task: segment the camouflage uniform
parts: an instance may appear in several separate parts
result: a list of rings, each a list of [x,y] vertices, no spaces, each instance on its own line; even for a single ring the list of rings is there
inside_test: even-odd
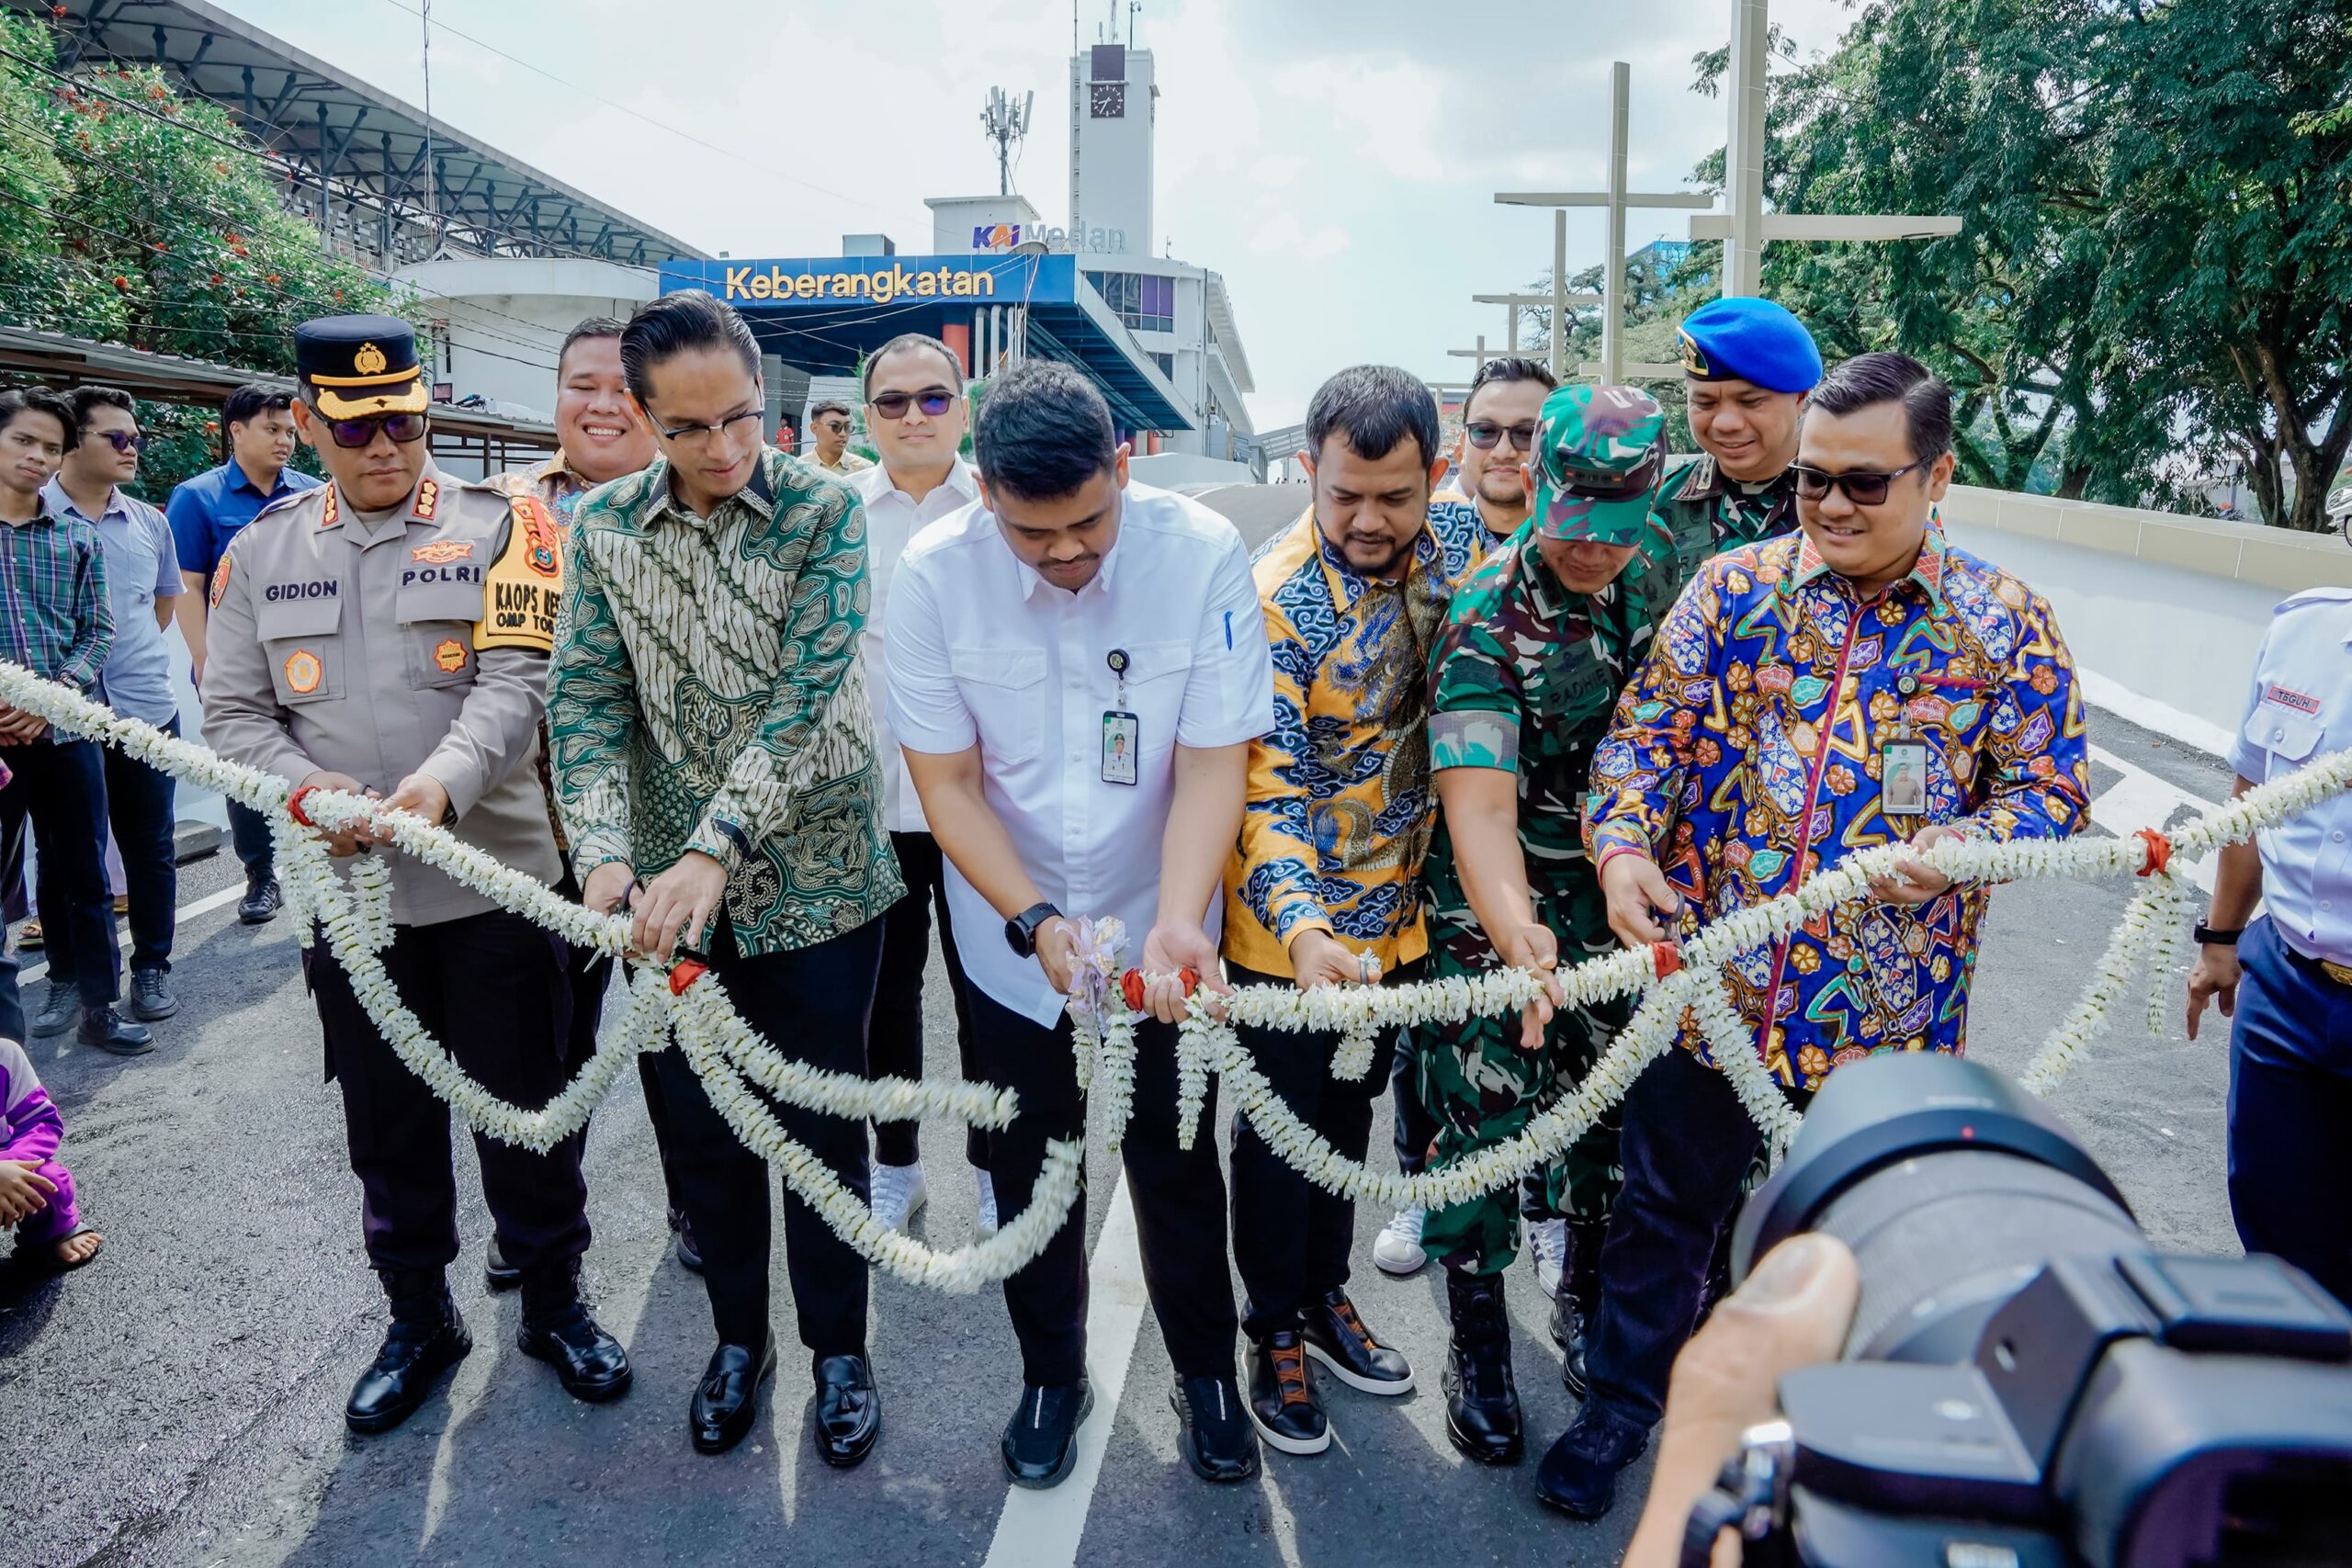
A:
[[[1701,455],[1668,474],[1652,512],[1661,528],[1657,540],[1645,553],[1665,555],[1659,545],[1671,547],[1671,559],[1662,562],[1672,569],[1666,591],[1668,604],[1708,558],[1735,547],[1795,533],[1798,526],[1792,474],[1785,469],[1773,479],[1752,485],[1723,476],[1713,456]],[[1668,604],[1657,606],[1661,616]]]
[[[1564,963],[1615,950],[1597,881],[1581,845],[1581,818],[1593,750],[1605,733],[1617,694],[1640,663],[1662,595],[1670,593],[1672,549],[1644,514],[1658,469],[1655,407],[1618,435],[1585,428],[1601,411],[1588,406],[1596,388],[1566,388],[1546,403],[1542,449],[1552,479],[1540,484],[1532,520],[1462,583],[1431,660],[1431,767],[1495,767],[1519,776],[1519,838],[1536,917],[1555,935]],[[1419,1093],[1441,1124],[1433,1165],[1443,1167],[1510,1137],[1585,1074],[1631,1010],[1631,999],[1555,1014],[1539,1053],[1521,1051],[1516,1015],[1415,1030]],[[1505,1190],[1428,1213],[1422,1243],[1453,1268],[1488,1276],[1507,1269],[1520,1245],[1518,1195]],[[1426,860],[1433,977],[1488,971],[1499,963],[1464,892],[1449,827],[1442,819]],[[1573,1221],[1602,1220],[1616,1186],[1614,1115],[1582,1139],[1549,1173],[1550,1207]],[[1644,547],[1611,585],[1590,596],[1569,592],[1543,558],[1538,532]],[[1604,457],[1634,460],[1625,478],[1640,504],[1602,507],[1559,490],[1560,479],[1595,477],[1565,457],[1590,462],[1596,444]]]

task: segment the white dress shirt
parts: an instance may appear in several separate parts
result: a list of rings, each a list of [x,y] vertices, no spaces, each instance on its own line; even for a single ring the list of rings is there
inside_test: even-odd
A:
[[[1173,798],[1175,744],[1204,750],[1250,741],[1273,727],[1272,662],[1246,548],[1231,524],[1191,499],[1131,482],[1125,489],[1118,535],[1093,580],[1075,594],[1047,583],[1012,552],[992,513],[977,502],[926,528],[905,552],[895,581],[894,630],[885,645],[890,724],[901,746],[923,753],[952,754],[980,746],[987,797],[1043,897],[1073,919],[1117,918],[1125,923],[1132,967],[1157,915],[1161,839]],[[1004,919],[950,863],[946,871],[950,911],[968,979],[999,1003],[1050,1028],[1063,1007],[1035,959],[1017,955],[1000,934]],[[1136,784],[1103,783],[1104,714],[1131,713],[1138,722]],[[1107,659],[1115,649],[1128,656],[1123,694]],[[1222,903],[1213,891],[1202,916],[1215,937]]]
[[[899,559],[913,537],[931,524],[979,499],[974,468],[957,455],[946,478],[920,502],[897,486],[883,463],[843,476],[863,500],[868,520],[869,611],[861,649],[869,691],[878,696],[882,690],[883,649],[890,590]],[[892,832],[927,831],[921,806],[892,730],[885,702],[874,704],[876,753],[883,777],[883,826]]]

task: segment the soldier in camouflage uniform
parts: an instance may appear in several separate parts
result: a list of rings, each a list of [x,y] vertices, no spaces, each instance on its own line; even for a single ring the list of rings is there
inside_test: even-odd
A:
[[[1557,389],[1545,400],[1531,463],[1532,520],[1462,584],[1432,659],[1430,746],[1442,817],[1426,863],[1433,976],[1465,975],[1509,964],[1541,970],[1615,949],[1598,886],[1580,844],[1581,814],[1593,748],[1605,732],[1617,694],[1639,661],[1666,585],[1665,550],[1641,550],[1663,461],[1662,411],[1634,388],[1580,385]],[[1629,1008],[1561,1009],[1540,1003],[1520,1020],[1480,1019],[1416,1032],[1421,1095],[1441,1123],[1434,1165],[1452,1165],[1521,1133],[1533,1115],[1586,1073]],[[1518,1195],[1508,1189],[1429,1213],[1423,1244],[1446,1264],[1453,1331],[1445,1375],[1449,1436],[1466,1455],[1486,1463],[1515,1462],[1524,1441],[1511,1371],[1499,1276],[1518,1253]],[[1613,1130],[1599,1126],[1555,1168],[1552,1198],[1577,1235],[1598,1239],[1613,1190]],[[1580,1324],[1563,1321],[1575,1383]]]
[[[1702,453],[1670,471],[1660,488],[1655,510],[1672,551],[1668,598],[1678,593],[1703,561],[1724,550],[1795,532],[1797,525],[1791,467],[1806,398],[1824,372],[1820,355],[1806,328],[1781,305],[1753,298],[1713,300],[1690,314],[1679,330],[1689,423]]]

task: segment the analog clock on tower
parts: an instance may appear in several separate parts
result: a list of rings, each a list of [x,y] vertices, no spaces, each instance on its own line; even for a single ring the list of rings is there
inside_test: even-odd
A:
[[[1125,118],[1125,82],[1095,82],[1091,85],[1090,117],[1099,118]]]

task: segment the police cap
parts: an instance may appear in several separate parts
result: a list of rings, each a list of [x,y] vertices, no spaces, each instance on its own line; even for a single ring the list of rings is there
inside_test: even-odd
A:
[[[337,421],[391,413],[425,412],[429,404],[413,330],[408,322],[383,315],[348,315],[316,319],[298,325],[294,332],[297,368],[322,414]]]

